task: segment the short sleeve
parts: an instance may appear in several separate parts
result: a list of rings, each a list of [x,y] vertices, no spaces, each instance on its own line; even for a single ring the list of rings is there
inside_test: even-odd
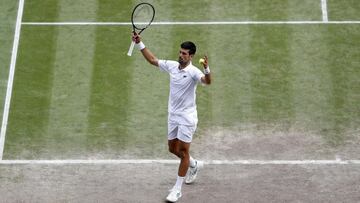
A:
[[[204,75],[203,71],[202,73],[198,68],[193,68],[191,72],[192,77],[195,81],[200,82],[201,82],[201,79]]]
[[[166,60],[159,60],[158,63],[158,65],[161,71],[168,72],[169,72],[169,66],[170,68],[168,61]]]

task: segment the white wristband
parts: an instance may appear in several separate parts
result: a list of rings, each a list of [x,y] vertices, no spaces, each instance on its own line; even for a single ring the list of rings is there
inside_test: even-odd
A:
[[[210,69],[208,65],[205,69],[204,67],[204,74],[210,74]]]
[[[141,50],[145,48],[145,46],[143,42],[141,40],[137,45],[138,49]]]

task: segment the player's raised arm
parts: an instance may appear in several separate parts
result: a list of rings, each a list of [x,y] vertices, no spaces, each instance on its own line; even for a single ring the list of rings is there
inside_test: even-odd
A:
[[[136,43],[136,45],[140,51],[141,51],[145,59],[151,64],[158,67],[158,60],[154,54],[147,48],[146,48],[144,44],[141,40],[140,34],[139,36],[136,32],[133,32],[132,40]]]

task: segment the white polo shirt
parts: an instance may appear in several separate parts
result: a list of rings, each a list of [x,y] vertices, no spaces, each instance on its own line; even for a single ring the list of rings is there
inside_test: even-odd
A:
[[[168,122],[184,125],[196,125],[198,121],[197,115],[196,102],[196,90],[197,84],[201,82],[201,77],[205,76],[201,71],[190,63],[188,66],[183,69],[179,70],[179,64],[177,61],[165,60],[159,60],[158,62],[160,70],[169,73],[170,77],[170,89],[168,105]]]

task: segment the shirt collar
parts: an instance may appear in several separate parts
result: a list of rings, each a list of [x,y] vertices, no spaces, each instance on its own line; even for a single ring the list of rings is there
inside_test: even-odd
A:
[[[180,71],[182,71],[187,72],[192,65],[192,61],[189,62],[191,63],[187,64],[189,65],[182,69],[179,69],[180,65],[180,63],[178,69]]]

